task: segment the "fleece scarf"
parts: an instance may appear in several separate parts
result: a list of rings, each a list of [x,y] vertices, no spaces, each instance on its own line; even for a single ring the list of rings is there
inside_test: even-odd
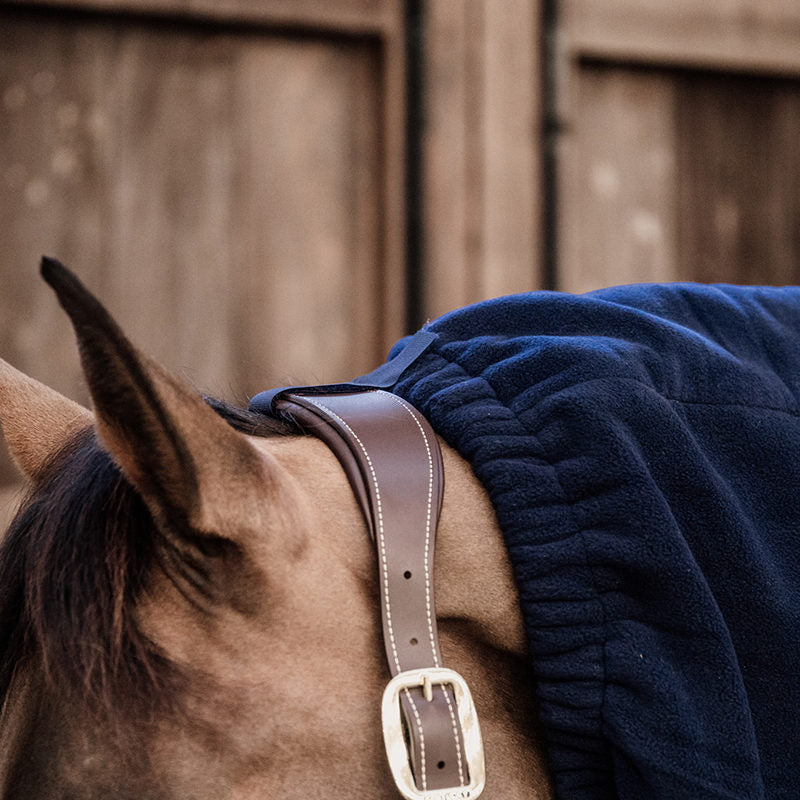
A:
[[[542,292],[497,299],[450,313],[425,328],[436,337],[404,372],[393,390],[422,410],[438,433],[470,462],[494,504],[515,572],[557,796],[566,800],[751,800],[800,796],[800,289],[681,285],[624,286],[579,296]],[[400,342],[391,355],[401,358],[406,342]]]

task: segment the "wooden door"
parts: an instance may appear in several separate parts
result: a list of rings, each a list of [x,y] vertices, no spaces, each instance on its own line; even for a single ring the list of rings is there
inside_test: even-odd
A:
[[[725,2],[692,0],[664,3],[653,0],[563,0],[558,6],[558,92],[551,110],[560,132],[557,146],[558,192],[558,286],[573,292],[617,283],[680,280],[773,284],[800,283],[800,5],[793,0]]]
[[[793,0],[474,0],[427,0],[421,3],[423,38],[422,123],[422,317],[492,295],[535,288],[581,291],[626,282],[682,280],[782,283],[800,283],[800,134],[800,4]]]
[[[0,312],[0,354],[11,363],[81,402],[88,402],[70,329],[53,296],[36,275],[41,253],[61,257],[100,295],[136,343],[207,392],[241,403],[260,389],[291,382],[321,382],[346,379],[373,368],[405,329],[403,152],[405,103],[403,10],[401,0],[358,0],[229,2],[161,0],[80,0],[58,3],[15,2],[0,6]],[[16,474],[4,455],[0,461],[0,486],[15,482]]]

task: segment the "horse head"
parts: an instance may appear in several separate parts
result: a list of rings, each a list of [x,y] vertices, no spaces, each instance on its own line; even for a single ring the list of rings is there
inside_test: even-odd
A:
[[[129,342],[110,315],[74,276],[56,262],[44,260],[43,273],[73,323],[93,407],[91,412],[0,361],[0,419],[11,454],[30,481],[29,494],[0,545],[0,796],[4,798],[207,798],[308,800],[360,797],[390,800],[398,796],[386,766],[380,731],[380,699],[387,677],[382,651],[375,555],[345,475],[327,446],[266,419],[203,398]],[[491,507],[464,461],[444,447],[447,479],[437,555],[439,621],[444,655],[469,679],[481,713],[489,770],[486,798],[548,797],[527,674],[524,636],[511,575]]]

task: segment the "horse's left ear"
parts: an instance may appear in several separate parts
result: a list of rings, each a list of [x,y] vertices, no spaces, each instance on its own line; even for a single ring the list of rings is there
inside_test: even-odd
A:
[[[93,401],[98,436],[113,459],[142,496],[157,521],[174,532],[185,530],[227,538],[235,538],[236,523],[223,510],[253,511],[254,491],[264,492],[269,470],[267,457],[252,446],[245,436],[235,431],[208,406],[199,395],[151,359],[137,351],[98,300],[60,262],[45,258],[42,262],[42,274],[71,318],[78,340],[82,364]]]
[[[87,409],[16,369],[0,358],[0,421],[5,439],[12,457],[17,465],[28,478],[37,478],[51,458],[58,452],[75,433],[94,424],[93,416]]]

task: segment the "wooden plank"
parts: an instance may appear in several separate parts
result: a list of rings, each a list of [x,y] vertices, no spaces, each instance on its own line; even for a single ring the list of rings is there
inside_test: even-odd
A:
[[[382,258],[395,270],[402,218],[388,210],[387,195],[403,197],[397,169],[385,169],[385,121],[403,116],[386,108],[403,97],[386,97],[381,42],[287,36],[144,24],[121,18],[50,18],[0,11],[0,178],[4,189],[0,196],[0,353],[15,365],[81,402],[87,401],[71,330],[53,297],[37,278],[36,265],[42,251],[62,257],[98,291],[136,343],[203,389],[239,402],[261,389],[291,378],[301,382],[339,380],[371,369],[384,355],[388,337],[398,337],[404,296],[389,297]],[[0,463],[0,483],[13,475],[7,461]],[[393,240],[396,254],[388,257],[383,241]]]
[[[485,213],[485,261],[480,290],[482,296],[491,297],[535,288],[540,285],[541,216],[540,99],[538,4],[525,0],[492,0],[485,6],[485,90],[484,161]]]
[[[475,139],[473,110],[479,106],[475,96],[479,88],[476,81],[469,81],[470,62],[468,13],[475,3],[455,4],[433,0],[426,5],[425,24],[425,126],[423,130],[423,170],[424,260],[423,308],[426,315],[436,316],[449,308],[467,304],[474,295],[473,278],[475,259],[470,247],[478,237],[469,233],[473,222],[469,215],[476,204],[471,157]]]
[[[47,9],[65,9],[107,13],[175,17],[187,21],[192,19],[216,22],[247,24],[321,32],[332,32],[353,35],[402,35],[401,4],[395,0],[326,0],[322,3],[317,0],[5,0],[3,5]]]
[[[372,196],[371,184],[359,183],[363,195],[362,209],[372,204],[378,214],[375,230],[379,230],[379,241],[375,243],[377,261],[373,261],[368,274],[362,274],[363,286],[375,285],[376,279],[381,287],[377,302],[369,304],[369,310],[364,309],[364,297],[360,298],[363,313],[371,313],[370,335],[382,361],[399,336],[406,334],[409,322],[406,318],[407,270],[406,168],[407,150],[406,31],[400,13],[405,3],[399,2],[394,4],[398,19],[394,34],[383,39],[379,62],[375,63],[373,74],[381,73],[380,83],[370,85],[380,96],[379,118],[381,126],[379,141],[372,141],[381,159],[375,168],[381,173],[377,196]],[[373,106],[367,103],[360,105],[363,113],[359,116],[362,131],[370,130],[376,121],[371,115]],[[364,230],[364,247],[373,246],[373,241]],[[361,84],[366,84],[368,76],[363,75]]]
[[[538,56],[539,51],[538,0],[470,0],[459,4],[435,0],[425,6],[426,123],[423,142],[425,271],[424,307],[428,317],[494,295],[533,288],[540,284],[540,122]]]
[[[106,228],[98,239],[106,260],[101,273],[103,296],[114,305],[128,334],[205,391],[216,391],[227,373],[233,354],[228,322],[233,313],[229,287],[237,278],[228,238],[237,231],[232,205],[232,185],[237,167],[232,135],[239,122],[231,112],[230,99],[236,80],[233,66],[238,42],[233,37],[208,34],[186,35],[166,28],[142,28],[112,25],[75,31],[88,42],[97,29],[102,46],[85,47],[94,59],[96,101],[107,119],[105,136],[97,150],[100,159],[96,169],[103,179],[106,202],[98,211]]]
[[[57,24],[41,20],[18,20],[5,12],[0,19],[0,93],[3,123],[0,127],[0,174],[4,183],[0,198],[0,216],[4,223],[0,230],[0,339],[4,358],[77,400],[87,401],[69,324],[51,294],[38,278],[38,261],[43,252],[77,263],[80,241],[81,273],[96,286],[104,256],[100,242],[103,226],[104,183],[97,171],[101,148],[96,137],[104,118],[99,106],[89,100],[91,80],[101,77],[87,64],[88,52],[82,49],[83,40],[73,35],[65,36]]]
[[[559,232],[560,251],[558,288],[575,293],[615,284],[673,280],[677,276],[676,229],[676,181],[674,127],[674,87],[668,75],[594,65],[581,69],[576,76],[576,97],[560,147]]]
[[[66,319],[60,319],[54,298],[38,278],[36,267],[42,252],[54,252],[71,234],[59,225],[58,218],[66,215],[74,198],[70,191],[76,158],[73,99],[63,96],[57,69],[59,57],[50,49],[54,42],[46,25],[41,31],[44,53],[30,47],[26,30],[18,41],[15,27],[0,22],[0,179],[3,189],[0,193],[0,299],[0,356],[43,381],[51,378],[55,388],[85,401],[76,377],[77,359]],[[0,447],[0,487],[21,478],[4,449]],[[31,355],[38,353],[38,362]]]
[[[564,48],[570,57],[587,57],[605,60],[732,70],[800,74],[800,4],[793,0],[718,0],[711,2],[687,0],[563,0],[559,5]]]
[[[576,90],[561,147],[560,289],[583,291],[619,283],[680,280],[766,284],[794,284],[800,281],[800,239],[798,235],[800,168],[800,81],[688,71],[644,70],[585,63],[573,74]]]
[[[249,234],[234,241],[238,271],[237,358],[241,364],[240,383],[253,386],[254,378],[266,386],[270,375],[274,384],[340,381],[371,368],[380,360],[382,344],[370,329],[380,297],[378,254],[380,204],[379,135],[380,114],[377,94],[375,53],[366,46],[333,49],[318,43],[308,41],[265,48],[252,45],[241,53],[241,75],[236,103],[250,123],[239,130],[242,160],[236,204],[242,227]]]
[[[800,283],[800,240],[797,221],[800,217],[800,139],[797,134],[800,117],[800,82],[707,75],[680,75],[678,79],[678,141],[680,184],[680,255],[682,276],[699,281],[762,284]]]

